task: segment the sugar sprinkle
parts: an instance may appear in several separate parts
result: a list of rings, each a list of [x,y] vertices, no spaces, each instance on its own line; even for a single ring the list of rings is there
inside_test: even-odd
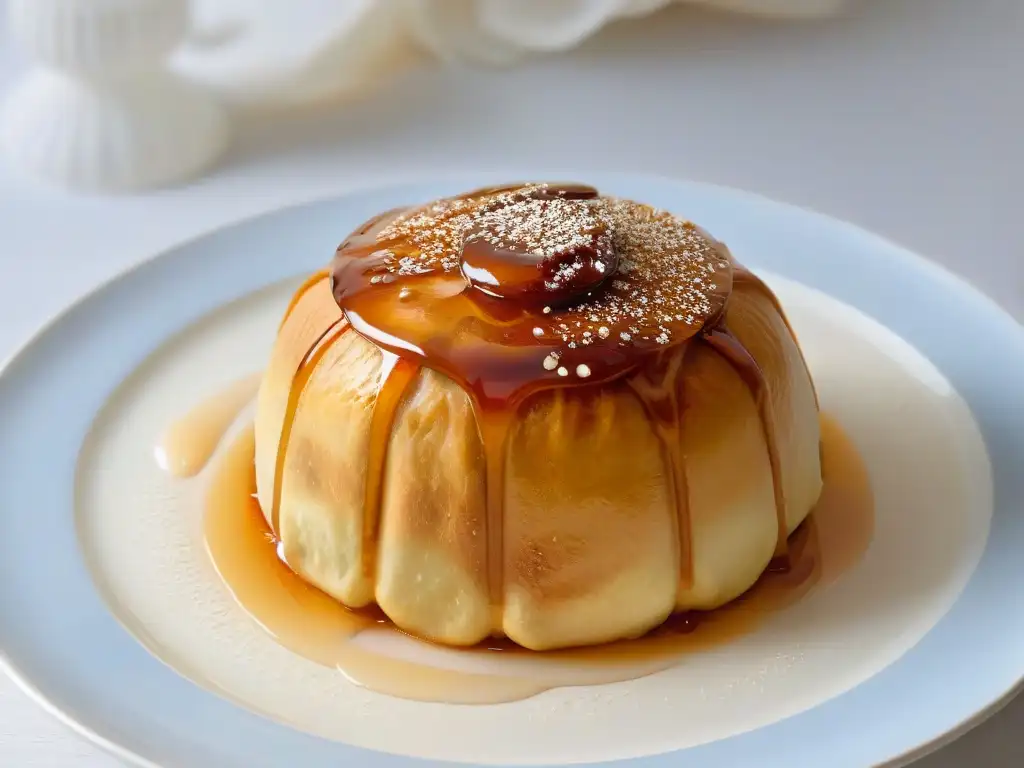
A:
[[[513,247],[518,251],[527,250],[543,260],[597,243],[598,255],[618,255],[618,269],[601,290],[585,295],[575,306],[553,308],[545,305],[541,311],[557,320],[551,334],[562,341],[568,351],[590,346],[599,355],[597,341],[625,346],[641,343],[662,346],[670,344],[678,332],[688,337],[722,304],[717,273],[729,270],[728,257],[692,223],[661,210],[620,198],[569,199],[531,196],[548,185],[533,184],[476,198],[465,197],[442,200],[399,216],[377,235],[386,277],[458,271],[463,237],[482,237],[498,247]],[[554,287],[571,279],[581,265],[569,258],[551,279]],[[544,369],[553,370],[559,361],[550,357],[544,358]],[[590,368],[583,364],[576,369],[579,376],[590,375]],[[533,328],[534,337],[542,338],[544,329]],[[557,366],[558,376],[569,375],[566,368]],[[370,281],[379,282],[386,279],[376,274]]]

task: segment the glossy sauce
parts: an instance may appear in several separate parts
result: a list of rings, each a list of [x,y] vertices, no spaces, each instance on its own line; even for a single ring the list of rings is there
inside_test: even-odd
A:
[[[693,585],[692,533],[681,434],[685,358],[691,343],[707,344],[733,366],[753,393],[761,419],[772,471],[778,523],[774,568],[787,568],[787,516],[770,394],[762,370],[726,326],[726,311],[734,280],[753,284],[779,306],[774,296],[755,276],[735,264],[724,246],[693,224],[633,202],[601,197],[596,189],[577,183],[490,188],[413,209],[388,211],[363,224],[339,246],[330,272],[332,294],[354,329],[388,355],[443,372],[468,394],[476,416],[485,457],[487,585],[496,628],[504,601],[504,506],[507,446],[521,406],[532,395],[546,389],[583,389],[621,382],[636,395],[651,420],[660,444],[676,513],[673,520],[679,555],[679,593]],[[393,413],[407,383],[384,375],[380,385],[369,447],[369,487],[380,488]],[[364,520],[373,521],[380,499],[367,495]],[[289,405],[282,434],[296,415]],[[364,541],[364,554],[376,549],[372,541]]]
[[[341,244],[331,270],[313,275],[293,297],[289,313],[305,293],[328,278],[340,312],[305,353],[292,376],[277,449],[269,529],[253,499],[251,432],[233,447],[211,490],[206,537],[215,564],[240,603],[286,646],[314,660],[340,668],[357,683],[402,697],[450,701],[507,701],[557,686],[630,679],[672,665],[681,653],[748,632],[762,616],[789,604],[830,572],[837,573],[857,559],[871,537],[871,496],[859,457],[834,425],[823,421],[824,492],[813,516],[789,536],[769,384],[758,364],[728,327],[726,309],[735,283],[764,293],[786,319],[770,289],[732,260],[724,246],[693,225],[627,201],[612,201],[594,217],[584,203],[597,199],[597,191],[579,184],[486,190],[416,209],[386,212],[367,223]],[[641,640],[581,650],[532,653],[502,640],[469,652],[419,644],[464,666],[467,659],[483,659],[485,676],[384,659],[347,640],[391,626],[378,614],[353,613],[300,579],[274,556],[284,464],[300,397],[316,365],[349,328],[373,342],[384,354],[371,421],[363,518],[363,569],[372,580],[387,449],[396,413],[421,366],[449,375],[468,394],[476,416],[485,458],[487,580],[495,626],[500,626],[504,595],[503,501],[508,441],[524,400],[541,390],[616,387],[632,392],[645,410],[659,440],[675,512],[680,592],[693,585],[692,531],[681,435],[687,353],[696,343],[708,346],[733,368],[752,393],[765,436],[774,489],[778,530],[773,564],[746,596],[715,612],[679,614]],[[494,671],[492,657],[501,652],[501,669]],[[552,219],[549,209],[564,210],[562,219]]]
[[[185,478],[198,474],[209,461],[230,425],[256,394],[262,377],[258,372],[235,381],[218,394],[201,403],[184,416],[172,423],[160,437],[154,451],[157,463],[163,470],[176,477]]]
[[[730,331],[723,321],[703,336],[703,341],[722,356],[736,370],[754,397],[762,427],[773,478],[773,486],[778,530],[775,553],[776,558],[786,558],[788,529],[786,500],[782,489],[780,455],[777,445],[777,427],[768,386],[762,371],[754,358]]]
[[[628,382],[643,406],[661,446],[663,462],[669,470],[670,486],[670,503],[676,511],[673,521],[675,537],[679,548],[679,580],[677,586],[677,597],[693,585],[692,528],[690,518],[685,459],[682,452],[683,380],[686,369],[686,351],[681,354],[660,354]]]
[[[369,448],[366,460],[369,467],[386,467],[387,451],[396,411],[402,401],[403,394],[419,372],[419,366],[388,352],[384,352],[378,383],[378,392],[373,411],[370,432]],[[362,564],[365,576],[372,577],[375,572],[376,541],[383,493],[384,473],[367,473],[362,534]],[[279,462],[283,463],[285,451],[280,449]],[[291,418],[294,418],[294,409],[290,409]]]
[[[217,571],[240,606],[281,644],[303,657],[338,670],[356,684],[378,692],[409,699],[453,703],[497,703],[522,699],[556,687],[608,683],[641,677],[674,666],[688,654],[712,648],[756,630],[762,622],[814,590],[830,583],[857,563],[870,544],[874,522],[873,498],[866,469],[856,449],[837,424],[824,415],[821,422],[824,489],[812,514],[789,538],[790,567],[784,572],[767,571],[747,593],[716,611],[681,613],[642,638],[582,649],[533,653],[507,641],[492,640],[471,649],[448,649],[413,639],[397,631],[378,610],[352,612],[293,573],[277,556],[275,539],[254,497],[253,428],[246,428],[229,447],[213,474],[207,497],[204,523],[207,548]],[[389,640],[389,655],[373,649]],[[395,658],[401,646],[404,658]]]
[[[322,332],[300,362],[291,382],[278,445],[278,454],[276,458],[272,499],[271,517],[273,529],[277,530],[279,525],[282,484],[285,461],[299,400],[316,366],[335,342],[343,336],[350,328],[343,318],[339,318]]]

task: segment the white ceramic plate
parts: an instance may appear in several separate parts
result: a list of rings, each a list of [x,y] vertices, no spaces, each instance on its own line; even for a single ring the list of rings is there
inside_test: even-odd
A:
[[[338,674],[283,650],[233,603],[205,558],[200,535],[202,477],[189,483],[167,480],[153,464],[153,441],[169,420],[231,379],[263,366],[282,309],[301,276],[323,265],[349,230],[379,210],[531,174],[474,176],[382,189],[278,212],[218,231],[151,260],[84,299],[43,330],[0,374],[0,522],[0,646],[7,671],[50,710],[134,764],[203,768],[419,764],[418,759],[475,763],[557,764],[614,761],[629,768],[875,766],[915,757],[1002,704],[1024,675],[1024,617],[1019,596],[1023,579],[1024,417],[1016,406],[1024,386],[1024,331],[984,297],[934,266],[862,231],[817,215],[719,188],[623,175],[587,174],[583,179],[607,191],[660,205],[700,222],[767,279],[780,296],[801,339],[825,409],[841,421],[867,461],[876,498],[876,537],[861,564],[737,642],[691,657],[672,670],[627,683],[551,691],[521,702],[477,707],[406,702],[356,688]]]

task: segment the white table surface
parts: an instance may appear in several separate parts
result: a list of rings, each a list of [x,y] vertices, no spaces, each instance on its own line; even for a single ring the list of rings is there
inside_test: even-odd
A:
[[[1019,228],[1024,200],[1019,183],[1024,171],[1024,4],[1015,0],[858,0],[844,19],[782,26],[683,11],[618,26],[572,54],[501,72],[421,72],[405,78],[361,104],[251,121],[240,126],[233,151],[217,171],[192,185],[135,197],[81,198],[38,186],[0,167],[0,358],[7,356],[34,328],[79,294],[156,250],[227,222],[289,203],[410,174],[509,166],[646,171],[738,186],[854,221],[937,260],[975,283],[1020,318],[1024,318],[1024,269]],[[0,677],[0,765],[15,768],[105,768],[119,763],[51,719],[9,682]],[[1024,765],[1024,701],[1022,696],[990,721],[917,764],[924,768],[1009,768]],[[16,76],[21,64],[9,45],[0,42],[0,89]]]

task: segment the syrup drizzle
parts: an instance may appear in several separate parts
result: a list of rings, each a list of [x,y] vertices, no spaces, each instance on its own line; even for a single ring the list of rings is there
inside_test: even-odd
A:
[[[800,360],[806,370],[807,367],[805,357],[797,336],[789,320],[788,316],[774,292],[770,290],[764,282],[748,269],[736,263],[733,269],[733,286],[750,285],[762,296],[770,301],[790,336],[795,341]],[[816,407],[820,410],[820,403],[815,383],[812,377],[810,381]]]
[[[693,583],[692,525],[682,441],[683,389],[686,353],[692,343],[706,343],[736,370],[755,398],[770,462],[778,528],[775,558],[769,570],[788,569],[786,505],[771,397],[763,370],[726,325],[726,304],[735,285],[748,284],[771,301],[791,335],[792,331],[775,295],[752,273],[728,260],[724,274],[720,265],[703,308],[705,327],[701,331],[690,317],[675,343],[661,349],[648,343],[629,351],[605,345],[595,373],[586,365],[578,365],[572,378],[565,366],[548,366],[548,357],[563,362],[554,339],[532,327],[532,336],[542,344],[525,345],[523,330],[540,321],[539,308],[526,309],[466,290],[462,275],[380,274],[376,235],[404,213],[390,210],[362,226],[338,251],[349,249],[339,268],[314,274],[295,291],[281,327],[304,296],[329,279],[329,293],[342,307],[343,315],[313,321],[327,325],[303,354],[291,378],[275,457],[270,522],[272,531],[279,531],[284,465],[299,401],[313,372],[328,350],[352,327],[375,343],[383,355],[376,397],[373,404],[363,515],[362,566],[367,577],[373,578],[389,441],[398,407],[421,366],[428,365],[454,378],[470,396],[484,451],[486,491],[485,507],[487,580],[495,630],[500,628],[504,593],[504,505],[507,450],[519,407],[531,393],[558,387],[574,389],[623,379],[650,417],[661,447],[672,500],[674,535],[678,544],[679,592]],[[415,335],[412,342],[374,326],[397,290],[399,302],[426,286],[428,311],[419,318],[431,336]],[[371,300],[342,302],[336,282],[361,259],[374,267],[375,279],[389,290]],[[197,472],[216,448],[218,438],[192,441],[205,444],[184,474]],[[511,354],[500,362],[498,374],[488,368],[487,354],[508,341]],[[224,432],[238,412],[221,406],[218,411],[230,414],[208,428],[210,436]],[[478,344],[458,349],[467,336]],[[545,352],[542,375],[536,366]],[[587,187],[577,197],[594,196]],[[249,397],[237,396],[240,408]],[[433,309],[443,316],[436,324]],[[346,277],[351,284],[354,269]]]
[[[677,614],[642,638],[600,646],[538,653],[527,651],[504,639],[491,639],[475,648],[452,650],[402,636],[376,607],[351,611],[295,574],[277,555],[277,542],[255,498],[253,425],[244,428],[226,450],[208,488],[204,525],[206,546],[216,570],[239,605],[280,643],[310,660],[336,669],[356,685],[405,699],[463,704],[486,704],[520,700],[557,687],[601,684],[634,679],[676,666],[684,655],[720,645],[756,629],[764,618],[802,598],[810,589],[831,583],[857,563],[871,541],[874,520],[873,501],[868,473],[853,444],[834,420],[821,415],[823,491],[812,514],[789,537],[790,568],[780,571],[770,567],[748,592],[723,607],[709,612],[691,611]],[[222,391],[192,410],[181,441],[220,442],[230,425],[211,404],[225,399]],[[354,640],[359,635],[401,638],[416,651],[412,660]],[[392,374],[384,381],[398,381]]]
[[[339,247],[332,270],[333,295],[356,331],[385,352],[436,369],[454,380],[470,397],[485,453],[488,590],[496,617],[501,614],[505,558],[503,536],[506,450],[520,404],[539,390],[607,384],[622,378],[647,411],[660,443],[673,504],[681,592],[693,584],[692,527],[682,443],[683,384],[686,353],[691,343],[706,343],[732,366],[754,396],[770,461],[778,527],[775,567],[787,552],[788,522],[774,412],[764,372],[726,325],[728,301],[738,283],[749,284],[771,301],[788,329],[789,324],[774,294],[753,274],[734,263],[725,246],[692,225],[624,201],[601,201],[595,189],[579,185],[524,185],[483,190],[415,209],[388,211],[361,226]],[[624,269],[599,286],[588,282],[598,261],[613,265],[621,259]],[[368,460],[369,487],[379,487],[384,467],[375,451]],[[587,296],[579,307],[543,306],[566,301],[565,291],[579,288]],[[600,239],[574,234],[576,223]],[[366,513],[369,521],[377,502],[368,496]],[[472,264],[459,262],[459,243]],[[541,287],[538,274],[552,278]],[[554,283],[563,272],[569,282]],[[614,224],[622,230],[601,230]]]
[[[308,277],[298,288],[293,295],[283,315],[279,324],[279,332],[295,309],[301,299],[312,289],[325,280],[330,279],[330,270],[323,269]]]
[[[277,448],[272,495],[271,526],[273,531],[280,533],[280,508],[285,461],[300,398],[313,372],[322,358],[330,349],[351,327],[344,318],[340,318],[327,327],[316,339],[304,356],[290,382],[286,407]]]
[[[669,486],[679,558],[679,592],[693,584],[692,524],[682,438],[687,351],[694,344],[707,344],[737,372],[756,402],[771,469],[777,523],[776,560],[785,559],[785,567],[770,566],[755,587],[722,610],[678,613],[643,639],[596,648],[533,654],[504,639],[459,654],[538,658],[591,663],[609,658],[643,661],[646,666],[590,674],[589,683],[630,679],[675,664],[681,642],[689,648],[690,637],[735,637],[738,624],[725,618],[773,593],[772,607],[789,603],[829,572],[832,578],[854,562],[870,541],[870,492],[842,500],[858,513],[853,537],[819,533],[819,518],[835,501],[837,483],[829,446],[842,437],[837,428],[822,420],[822,457],[826,486],[815,512],[789,536],[775,417],[765,372],[728,326],[727,303],[736,285],[748,285],[771,301],[791,336],[793,332],[775,294],[749,271],[733,263],[727,252],[713,269],[707,294],[690,307],[695,315],[662,330],[663,339],[630,332],[577,322],[561,336],[555,319],[585,318],[579,308],[529,306],[466,289],[467,275],[444,271],[388,271],[381,265],[402,264],[411,252],[399,238],[380,243],[378,235],[409,212],[390,211],[372,219],[346,240],[332,269],[313,274],[294,294],[281,327],[304,296],[327,279],[344,316],[315,321],[314,327],[326,325],[303,355],[290,380],[275,460],[269,530],[251,494],[253,435],[249,429],[230,451],[231,473],[245,472],[245,493],[236,481],[230,487],[253,520],[236,519],[214,531],[214,496],[227,498],[229,482],[218,475],[207,513],[207,542],[216,567],[244,608],[293,650],[340,669],[357,684],[412,699],[462,702],[509,701],[560,685],[585,684],[577,663],[573,671],[516,678],[438,670],[376,655],[347,642],[363,631],[395,631],[378,610],[353,612],[294,575],[283,561],[268,554],[277,572],[257,590],[239,586],[249,575],[227,550],[238,545],[232,532],[250,526],[271,553],[279,523],[284,464],[300,398],[321,359],[351,327],[376,345],[383,355],[371,417],[362,531],[363,572],[373,579],[390,439],[396,414],[421,368],[427,365],[453,378],[470,396],[485,459],[487,582],[496,630],[501,627],[505,567],[504,514],[507,450],[520,407],[528,396],[548,388],[575,390],[621,380],[643,405],[659,441]],[[596,190],[566,186],[542,191],[562,200],[593,199]],[[284,586],[289,594],[290,618],[284,622],[270,595]],[[573,262],[574,255],[554,245],[552,275]],[[306,624],[303,613],[332,615],[333,629]],[[609,253],[595,250],[586,265],[613,263]],[[819,547],[851,550],[844,557],[822,558]],[[586,312],[605,310],[587,294]],[[617,285],[608,290],[624,302],[627,289]],[[509,280],[524,280],[533,273],[511,271]],[[559,299],[576,284],[561,282]],[[637,284],[656,290],[648,274]],[[561,345],[568,337],[575,340],[567,351]],[[211,433],[228,429],[230,419]],[[596,355],[580,363],[586,350]],[[732,627],[714,634],[715,625]]]
[[[367,471],[363,517],[362,542],[362,560],[363,572],[366,577],[372,579],[376,571],[377,534],[383,500],[384,479],[386,475],[387,449],[391,438],[395,415],[405,393],[418,374],[420,366],[383,350],[376,397],[372,412],[369,442],[366,460]]]
[[[650,417],[663,451],[663,459],[671,484],[671,503],[676,511],[673,526],[679,549],[679,594],[693,585],[692,535],[684,457],[682,451],[683,380],[688,342],[658,355],[626,380]],[[507,448],[518,408],[527,395],[547,388],[537,383],[511,395],[505,403],[482,392],[471,398],[484,449],[486,482],[487,581],[493,616],[493,626],[499,627],[504,591],[504,503]],[[368,454],[363,533],[363,567],[366,577],[373,577],[387,450],[396,411],[421,366],[385,349],[381,350],[383,357],[377,395],[373,408]],[[773,409],[765,375],[750,353],[729,331],[722,319],[714,328],[693,338],[702,339],[735,369],[755,398],[766,444],[772,476],[778,531],[772,570],[787,569],[788,523]],[[291,382],[275,468],[272,521],[273,531],[278,531],[284,459],[301,393],[320,359],[351,325],[345,324],[335,333],[342,321],[337,321],[321,334],[306,354]],[[750,273],[744,273],[744,281],[764,285]],[[321,276],[304,284],[306,291],[323,280]]]
[[[702,336],[705,342],[730,364],[743,380],[755,399],[764,436],[771,469],[778,530],[775,558],[785,558],[787,554],[788,523],[787,506],[783,484],[780,455],[777,443],[777,427],[770,393],[765,375],[758,363],[744,346],[729,331],[723,322]]]
[[[661,355],[627,381],[648,415],[661,445],[663,462],[670,476],[670,503],[675,512],[673,516],[673,531],[679,548],[679,579],[676,598],[693,585],[692,529],[685,459],[682,452],[682,416],[685,405],[683,397],[683,378],[685,374],[686,352],[686,347]]]
[[[504,527],[505,480],[509,437],[515,422],[515,416],[521,400],[508,405],[508,410],[484,410],[479,403],[473,402],[485,458],[485,524],[488,592],[491,604],[492,618],[492,627],[502,627],[502,608],[504,601],[504,572],[505,568]]]

